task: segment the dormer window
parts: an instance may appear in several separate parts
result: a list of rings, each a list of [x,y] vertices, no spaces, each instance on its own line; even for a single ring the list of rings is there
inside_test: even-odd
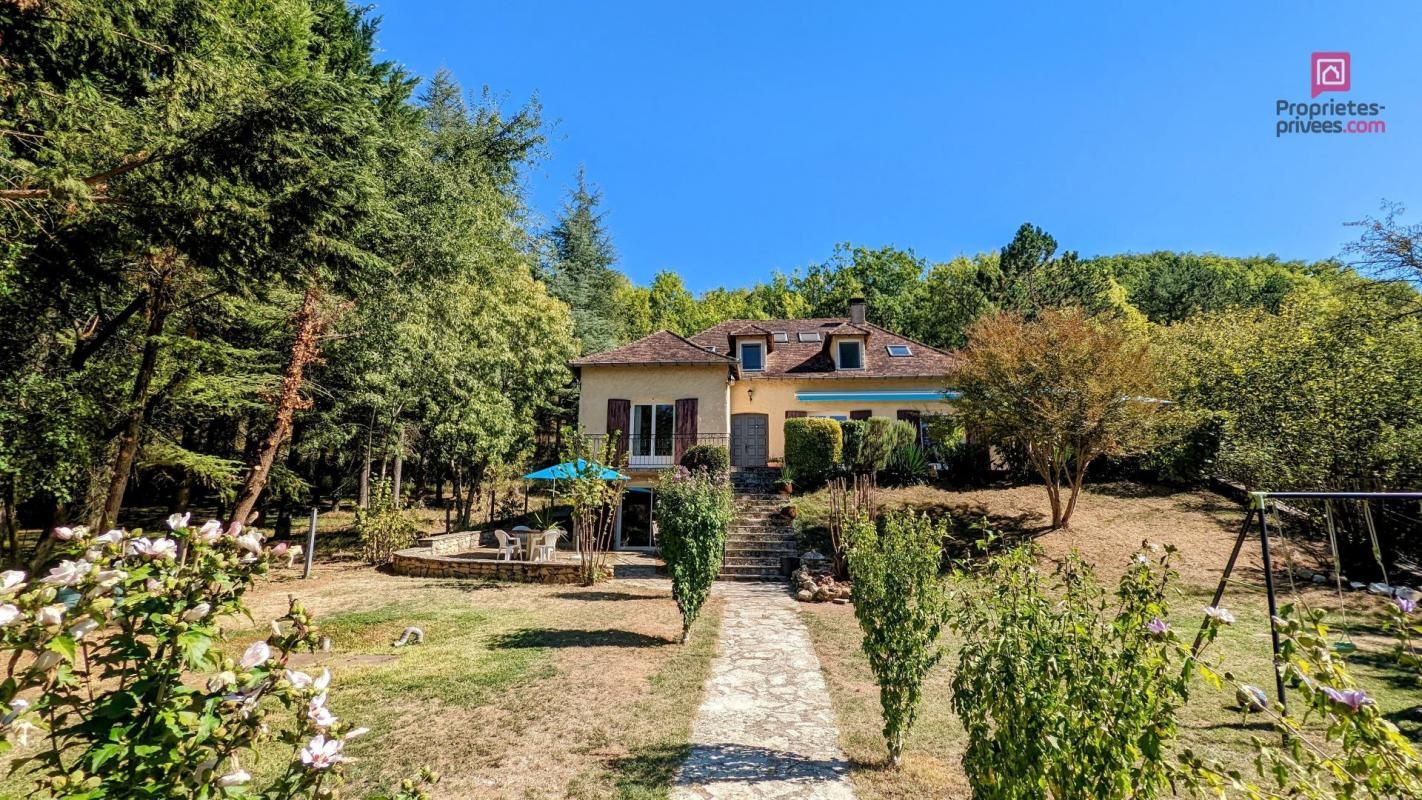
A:
[[[744,371],[762,371],[764,367],[764,345],[759,342],[743,342],[739,344],[741,366]]]
[[[838,368],[842,370],[857,369],[863,369],[862,343],[856,340],[842,340],[837,343],[838,363]]]
[[[891,344],[886,346],[887,351],[889,356],[897,358],[906,357],[910,357],[912,353],[910,346],[905,344]]]

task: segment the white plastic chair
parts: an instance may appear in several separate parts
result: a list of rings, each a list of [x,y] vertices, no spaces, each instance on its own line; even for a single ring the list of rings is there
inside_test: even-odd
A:
[[[542,542],[537,548],[537,558],[541,561],[552,561],[556,556],[557,543],[562,533],[556,530],[544,531]]]
[[[520,542],[515,538],[511,538],[504,530],[495,530],[495,535],[499,548],[499,555],[501,560],[512,560],[517,555],[521,555],[522,548]]]

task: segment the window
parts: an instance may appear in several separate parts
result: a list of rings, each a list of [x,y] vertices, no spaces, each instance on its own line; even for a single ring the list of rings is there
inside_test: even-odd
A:
[[[706,347],[710,352],[715,353],[719,352],[719,347],[715,345],[711,345]]]
[[[838,341],[838,368],[842,370],[849,369],[863,369],[861,342],[853,340]]]
[[[670,404],[640,404],[633,406],[632,435],[628,450],[632,458],[645,457],[670,457],[672,453],[672,445],[674,429],[674,406]]]
[[[764,369],[763,346],[759,341],[754,343],[740,343],[740,357],[742,368],[748,371],[759,371]]]
[[[818,342],[821,340],[820,333],[817,331],[800,331],[797,335],[798,341],[804,343],[809,343]]]
[[[773,333],[773,338],[776,343],[784,343],[788,342],[788,333],[784,331],[778,331]]]
[[[890,344],[885,347],[890,357],[908,357],[912,355],[911,346],[904,344]]]

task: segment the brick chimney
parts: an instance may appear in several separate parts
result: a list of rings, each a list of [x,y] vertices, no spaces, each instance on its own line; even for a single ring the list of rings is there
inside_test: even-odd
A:
[[[861,297],[850,298],[848,305],[848,315],[851,322],[857,324],[862,324],[866,322],[866,301]]]

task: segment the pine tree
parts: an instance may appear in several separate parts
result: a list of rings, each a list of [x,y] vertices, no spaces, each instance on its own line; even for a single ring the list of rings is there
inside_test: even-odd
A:
[[[616,314],[619,289],[625,278],[613,268],[617,256],[603,221],[604,213],[597,210],[602,194],[587,184],[584,170],[579,168],[577,185],[565,205],[561,218],[549,233],[553,251],[553,261],[545,275],[552,294],[572,307],[576,335],[585,353],[603,350],[618,345],[623,338]]]

